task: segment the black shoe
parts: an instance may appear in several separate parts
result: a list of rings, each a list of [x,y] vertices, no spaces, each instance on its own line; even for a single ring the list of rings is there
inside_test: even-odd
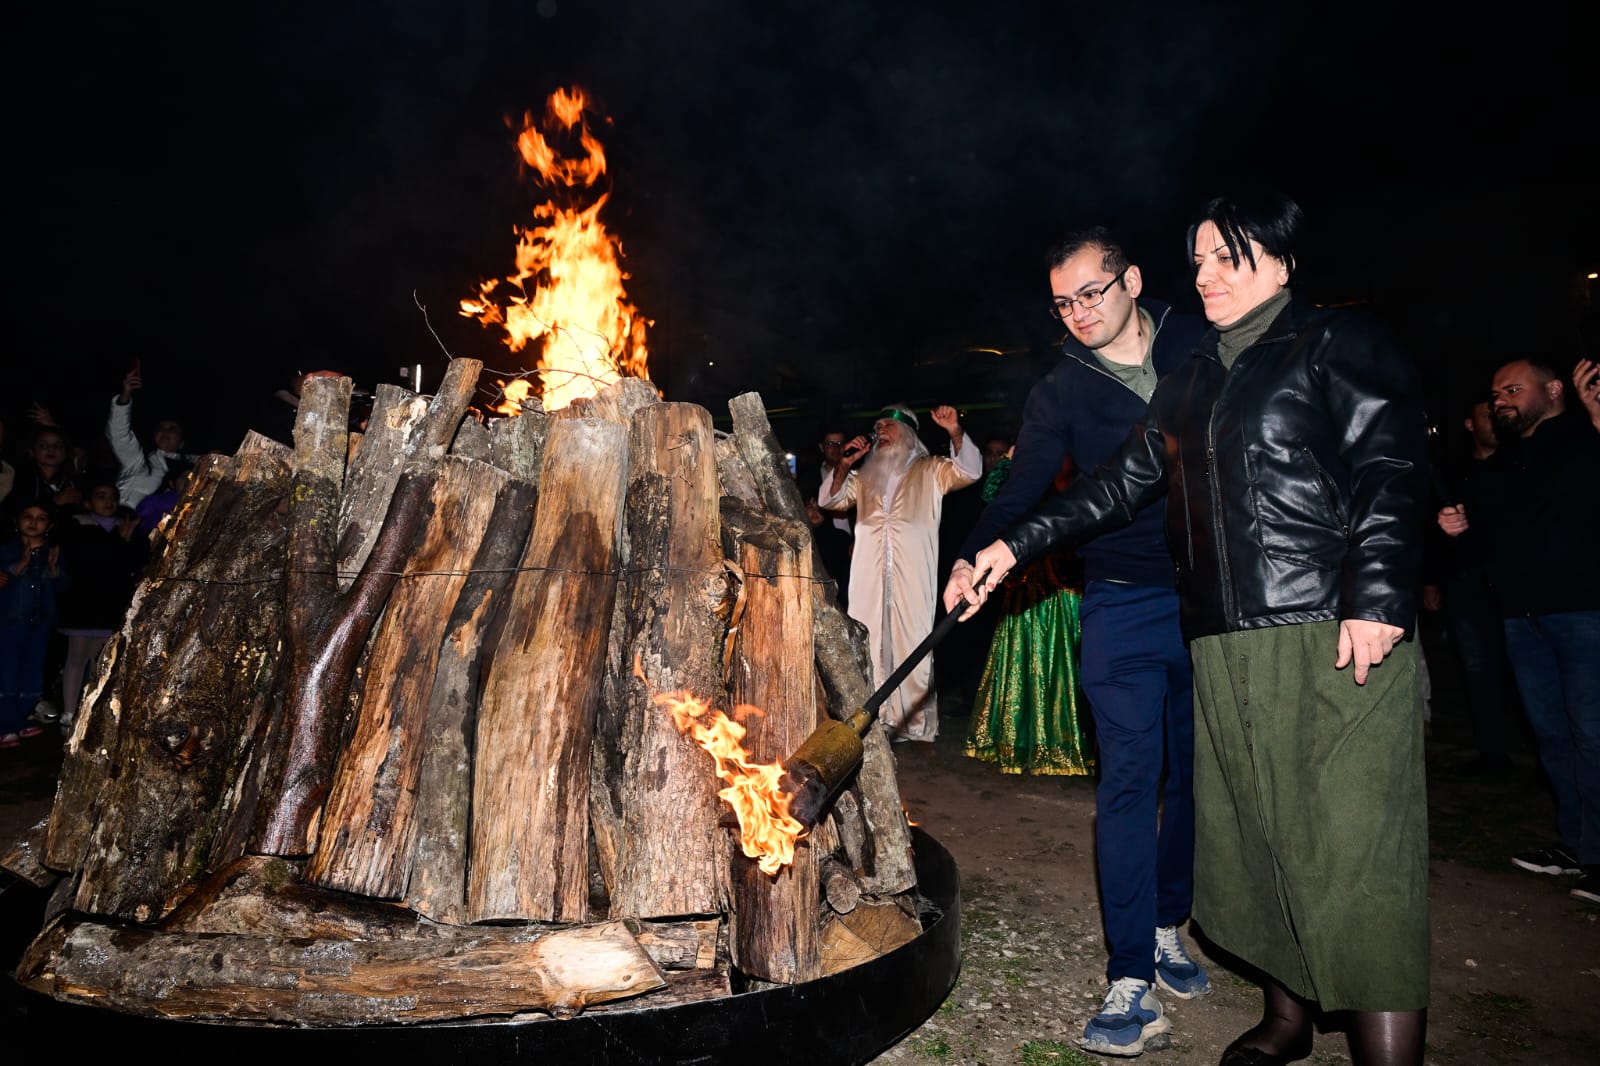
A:
[[[1512,864],[1530,872],[1552,875],[1575,875],[1583,872],[1575,856],[1565,848],[1558,845],[1550,848],[1520,853],[1511,858]]]
[[[1245,1036],[1240,1036],[1226,1048],[1219,1062],[1219,1066],[1284,1066],[1308,1057],[1311,1051],[1309,1039],[1303,1046],[1297,1046],[1286,1049],[1283,1053],[1276,1054],[1244,1045]]]
[[[1569,893],[1572,897],[1592,904],[1600,904],[1600,865],[1592,865],[1583,866],[1582,875]]]

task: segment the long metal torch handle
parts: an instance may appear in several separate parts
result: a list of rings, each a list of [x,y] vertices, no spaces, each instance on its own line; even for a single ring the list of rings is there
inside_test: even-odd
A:
[[[963,603],[944,617],[918,646],[889,676],[879,688],[868,697],[860,709],[872,718],[881,705],[911,673],[928,653],[958,625],[968,606]]]

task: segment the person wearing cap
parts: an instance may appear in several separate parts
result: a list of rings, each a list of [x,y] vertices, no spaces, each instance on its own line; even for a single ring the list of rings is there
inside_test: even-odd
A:
[[[844,449],[829,482],[820,488],[818,504],[825,511],[857,510],[848,595],[848,613],[867,628],[876,685],[881,685],[933,629],[937,592],[938,535],[944,495],[976,482],[983,475],[979,447],[962,429],[956,410],[948,405],[932,408],[931,419],[949,435],[949,456],[933,456],[918,434],[919,420],[907,406],[895,404],[883,409],[873,427],[874,437],[856,436]],[[932,741],[939,727],[931,656],[925,658],[883,703],[878,714],[893,741]]]

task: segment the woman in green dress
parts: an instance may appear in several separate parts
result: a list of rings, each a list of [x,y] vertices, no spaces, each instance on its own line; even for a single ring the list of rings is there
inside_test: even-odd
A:
[[[1008,579],[970,722],[965,751],[968,756],[996,763],[1004,774],[1092,775],[1095,767],[1089,708],[1079,683],[1080,607],[1082,596],[1081,565],[1071,551],[1051,552]],[[1010,452],[986,478],[981,495],[985,503],[993,498],[1011,468]]]

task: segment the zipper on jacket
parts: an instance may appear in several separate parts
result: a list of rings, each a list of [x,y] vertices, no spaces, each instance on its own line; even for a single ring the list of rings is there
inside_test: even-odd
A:
[[[1206,471],[1210,486],[1213,520],[1213,534],[1217,545],[1216,550],[1221,571],[1222,593],[1225,616],[1224,624],[1231,627],[1237,611],[1225,536],[1222,526],[1222,503],[1220,483],[1215,461],[1215,429],[1216,405],[1213,405],[1207,428],[1206,455]]]
[[[1331,512],[1339,524],[1343,538],[1348,541],[1350,534],[1350,527],[1333,480],[1328,475],[1312,451],[1308,446],[1302,446],[1302,450],[1313,469]]]

